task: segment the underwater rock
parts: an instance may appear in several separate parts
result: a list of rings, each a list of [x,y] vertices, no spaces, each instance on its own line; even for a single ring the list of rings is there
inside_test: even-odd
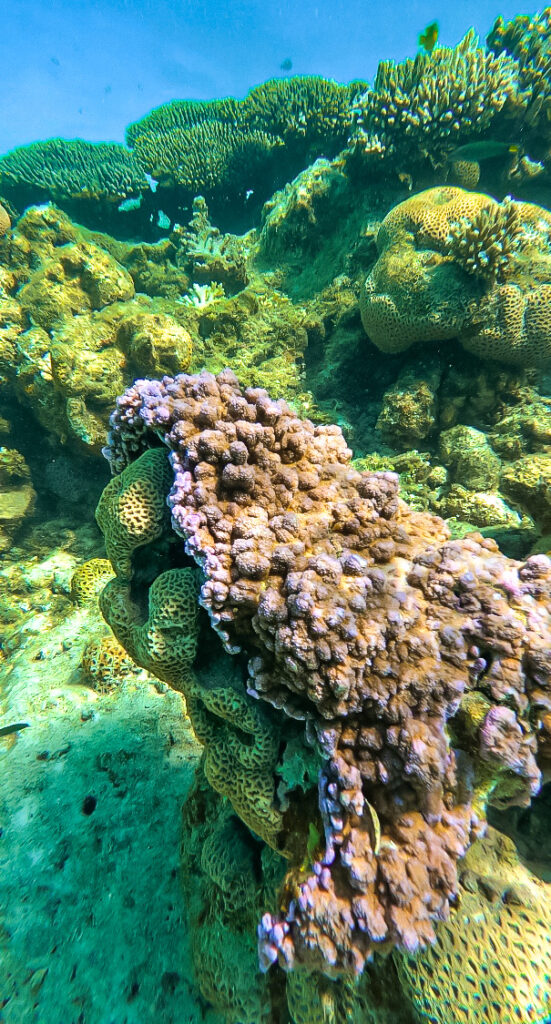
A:
[[[262,226],[259,239],[259,251],[264,258],[289,260],[293,254],[304,257],[314,252],[324,240],[324,236],[335,228],[339,218],[339,208],[345,209],[350,203],[349,186],[348,180],[339,165],[321,157],[280,191],[275,193],[264,205],[262,212]]]
[[[49,330],[61,321],[69,319],[74,315],[101,309],[114,302],[133,298],[134,286],[130,275],[104,251],[91,244],[80,243],[57,248],[55,257],[47,261],[35,272],[17,295],[18,302],[31,323]]]
[[[360,306],[363,325],[372,342],[385,352],[402,352],[414,344],[458,339],[465,349],[477,355],[524,367],[543,367],[551,363],[550,331],[551,303],[551,260],[549,253],[551,214],[539,206],[509,201],[502,207],[488,196],[448,186],[429,189],[405,200],[386,215],[376,239],[380,257],[360,290]],[[514,223],[514,238],[511,234],[511,215]]]
[[[540,525],[543,533],[549,532],[551,528],[551,452],[541,452],[525,456],[504,466],[501,476],[500,484],[502,491],[532,515]]]
[[[32,514],[36,498],[36,494],[31,482],[29,468],[22,454],[18,450],[0,447],[0,551],[7,550],[21,525]]]
[[[442,461],[449,469],[451,482],[459,484],[468,490],[478,491],[485,490],[491,491],[498,488],[501,464],[499,458],[493,451],[484,433],[472,427],[458,425],[441,433],[439,439],[439,454]]]
[[[208,775],[248,825],[256,812],[255,833],[270,836],[268,841],[290,859],[278,912],[265,913],[258,930],[262,965],[277,961],[286,971],[300,965],[332,975],[361,970],[372,952],[396,946],[411,952],[434,940],[434,922],[446,916],[457,892],[457,862],[482,831],[487,803],[526,805],[541,783],[538,746],[546,750],[546,728],[534,690],[551,690],[548,635],[551,628],[551,564],[542,554],[519,563],[501,556],[494,542],[477,534],[452,542],[441,519],[412,511],[399,500],[394,475],[356,473],[339,429],[299,419],[286,404],[257,389],[241,390],[234,375],[227,370],[215,377],[207,373],[137,382],[116,404],[107,451],[115,475],[100,502],[98,517],[118,575],[101,593],[101,607],[108,622],[133,658],[184,692],[213,766]],[[193,600],[193,562],[202,566],[200,602],[229,654],[235,654],[235,682],[222,689],[192,669],[199,622]],[[324,758],[317,785],[284,794],[274,763],[291,730]],[[137,611],[138,565],[150,551],[158,574],[149,588],[149,620]],[[250,721],[251,739],[245,747],[234,723]],[[170,487],[173,531],[165,525],[165,496]],[[235,783],[221,767],[233,762],[217,750],[234,752]],[[132,518],[148,528],[129,535]],[[249,771],[253,786],[248,804],[244,798]],[[169,554],[182,543],[176,568]],[[473,696],[484,709],[472,715]]]
[[[413,444],[428,437],[434,430],[437,421],[438,409],[438,401],[437,396],[442,374],[442,370],[437,360],[432,363],[425,360],[424,364],[417,370],[407,367],[401,371],[396,382],[383,396],[382,407],[376,426],[384,438],[392,443],[405,444]]]
[[[9,230],[11,226],[11,220],[9,215],[5,208],[0,204],[0,236],[6,234]]]

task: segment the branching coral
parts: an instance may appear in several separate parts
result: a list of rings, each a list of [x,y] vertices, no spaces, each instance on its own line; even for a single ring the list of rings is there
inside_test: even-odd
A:
[[[471,274],[478,275],[491,281],[504,281],[507,276],[513,276],[515,268],[515,256],[525,239],[519,206],[507,198],[503,203],[489,205],[480,209],[472,218],[463,217],[451,227],[449,238],[449,250],[452,258]]]
[[[397,479],[389,474],[362,474],[354,470],[340,429],[299,419],[286,404],[257,389],[241,390],[232,372],[207,374],[138,382],[117,402],[107,452],[116,476],[108,491],[141,500],[128,484],[143,475],[142,460],[170,458],[172,523],[188,557],[201,567],[200,601],[228,652],[249,654],[248,677],[228,706],[247,719],[256,698],[264,702],[273,729],[289,722],[323,757],[317,788],[292,793],[288,808],[279,807],[277,846],[291,858],[279,913],[266,912],[259,928],[261,963],[266,967],[276,960],[286,969],[301,965],[329,973],[361,971],[374,950],[394,945],[411,952],[434,939],[434,922],[446,916],[457,891],[457,862],[483,828],[486,802],[526,804],[539,787],[538,738],[545,742],[544,705],[551,689],[551,562],[539,555],[522,564],[504,558],[493,542],[474,535],[451,542],[440,519],[410,510],[397,499]],[[223,720],[212,734],[205,730],[206,759],[230,712],[202,685],[196,690],[190,662],[197,627],[189,603],[173,616],[161,614],[157,591],[168,571],[163,568],[149,589],[149,621],[140,610],[140,582],[126,541],[119,576],[102,593],[102,607],[116,634],[138,662],[180,686]],[[156,670],[149,652],[134,642],[148,643],[152,602],[163,620],[161,658]],[[99,516],[112,552],[116,550],[118,496],[109,521]],[[158,541],[169,554],[179,547],[162,526]],[[270,800],[276,813],[275,776]]]
[[[145,136],[161,135],[176,129],[189,129],[199,124],[215,121],[226,124],[232,125],[236,123],[239,115],[240,105],[239,101],[228,98],[227,99],[206,101],[182,100],[175,100],[157,107],[138,121],[129,125],[126,130],[126,142],[129,147],[134,147],[137,141]]]
[[[496,54],[509,54],[517,60],[519,67],[519,80],[523,88],[529,90],[531,98],[523,118],[525,125],[534,127],[538,131],[533,136],[537,140],[539,132],[548,138],[549,134],[549,115],[551,111],[551,8],[547,7],[538,15],[518,15],[506,23],[501,15],[496,21],[486,40],[489,50]]]
[[[24,198],[27,204],[49,198],[54,200],[77,199],[108,200],[115,203],[140,194],[148,189],[148,184],[142,169],[131,152],[121,145],[114,143],[93,143],[78,139],[70,140],[57,138],[16,148],[0,158],[0,187],[9,197]]]
[[[360,153],[373,158],[387,157],[398,170],[410,170],[412,165],[428,158],[436,166],[459,145],[490,130],[494,133],[508,116],[515,113],[526,98],[519,84],[517,63],[511,56],[484,52],[471,29],[455,48],[442,47],[435,49],[432,54],[421,54],[397,64],[392,61],[383,61],[379,66],[373,89],[368,89],[358,100],[355,109],[355,130],[351,140]]]

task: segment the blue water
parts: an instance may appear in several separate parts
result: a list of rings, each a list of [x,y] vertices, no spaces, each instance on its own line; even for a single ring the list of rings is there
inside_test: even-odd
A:
[[[439,19],[442,45],[454,45],[472,24],[484,38],[499,13],[508,18],[519,12],[518,3],[469,0],[453,4],[438,4],[431,0],[410,0],[393,4],[364,0],[260,2],[245,0],[236,3],[211,0],[104,0],[98,4],[81,0],[13,0],[3,8],[0,38],[0,65],[4,82],[0,114],[0,153],[36,139],[57,136],[123,141],[125,125],[159,104],[174,98],[210,98],[225,95],[241,96],[252,86],[281,72],[280,64],[290,58],[293,74],[320,74],[341,81],[372,78],[380,58],[399,59],[416,54],[418,34],[430,20]]]

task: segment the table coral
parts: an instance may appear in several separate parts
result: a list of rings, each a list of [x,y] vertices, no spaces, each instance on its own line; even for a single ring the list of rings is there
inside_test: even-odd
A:
[[[88,142],[81,139],[68,140],[55,138],[19,147],[0,157],[0,186],[3,192],[17,204],[24,206],[50,199],[54,200],[75,199],[107,200],[116,204],[122,200],[139,195],[148,189],[148,183],[142,168],[128,149],[118,143]]]
[[[266,912],[259,927],[260,961],[266,968],[276,960],[287,970],[299,965],[333,974],[362,970],[373,951],[396,946],[411,952],[434,940],[434,922],[446,917],[457,892],[457,863],[483,828],[486,802],[527,804],[539,787],[538,736],[545,737],[541,696],[550,690],[551,562],[541,554],[521,563],[502,557],[494,543],[475,534],[452,542],[443,523],[432,515],[410,511],[398,498],[394,475],[358,473],[350,464],[351,455],[338,428],[299,419],[283,401],[273,401],[262,389],[241,389],[231,371],[137,382],[117,401],[107,451],[115,476],[106,493],[121,489],[129,508],[140,499],[139,478],[157,486],[145,469],[151,459],[168,466],[173,532],[164,533],[136,561],[126,540],[118,577],[102,592],[102,610],[117,635],[136,661],[214,709],[219,719],[245,713],[260,699],[275,729],[287,721],[324,759],[316,787],[273,796],[272,810],[281,814],[277,846],[291,858],[279,912]],[[189,599],[170,618],[156,595],[168,573],[189,573],[194,562],[201,568],[200,602],[228,653],[250,659],[231,705],[216,705],[205,683],[197,685],[191,665],[197,626]],[[126,536],[115,500],[111,516],[99,515],[109,549],[117,560],[117,530]],[[149,591],[149,621],[137,604],[141,578],[157,573]],[[469,718],[467,697],[472,694],[484,701],[484,715]],[[206,758],[215,754],[219,727],[206,736]],[[160,633],[153,660],[148,630]],[[158,496],[159,514],[168,485],[165,474]],[[312,845],[310,824],[320,839]],[[167,570],[179,549],[179,563]]]
[[[371,340],[384,352],[401,352],[416,343],[457,339],[467,350],[483,358],[497,359],[513,365],[543,367],[551,362],[549,323],[551,307],[551,261],[549,257],[551,214],[539,206],[510,200],[500,205],[488,196],[449,186],[430,189],[413,196],[394,208],[384,219],[377,238],[379,258],[360,290],[360,307],[363,325]]]

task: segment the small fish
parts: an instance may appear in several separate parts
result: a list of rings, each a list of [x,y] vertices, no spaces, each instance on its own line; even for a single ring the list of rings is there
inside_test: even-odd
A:
[[[55,65],[56,66],[60,66],[60,62],[58,58],[54,56],[53,55],[50,59],[51,63]]]
[[[424,31],[419,36],[418,42],[420,47],[424,49],[426,53],[431,54],[437,42],[439,34],[439,25],[436,20],[428,25]]]
[[[1,727],[0,728],[0,737],[11,735],[20,731],[25,728],[29,727],[30,723],[24,722],[14,723]]]
[[[108,84],[104,88],[104,93],[106,94],[110,94],[112,91],[112,86]]]
[[[452,151],[448,158],[452,161],[471,161],[476,162],[498,156],[509,154],[513,155],[519,152],[519,146],[515,144],[490,140],[483,140],[465,144]]]
[[[291,70],[293,66],[293,62],[290,58],[286,58],[281,62],[280,67],[281,70],[287,72]]]

